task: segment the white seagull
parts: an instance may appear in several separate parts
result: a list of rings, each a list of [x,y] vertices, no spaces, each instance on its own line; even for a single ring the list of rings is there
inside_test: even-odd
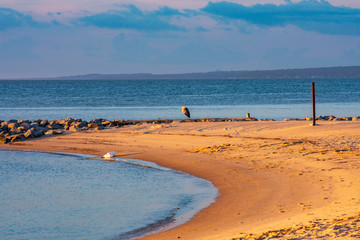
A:
[[[190,113],[188,109],[189,108],[187,108],[184,106],[181,107],[183,113],[189,118],[190,118]]]
[[[106,153],[103,157],[104,158],[111,158],[115,156],[116,154],[116,152],[110,152]]]

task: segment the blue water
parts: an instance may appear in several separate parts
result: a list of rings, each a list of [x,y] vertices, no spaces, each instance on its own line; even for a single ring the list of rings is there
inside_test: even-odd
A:
[[[82,119],[87,121],[97,118],[135,120],[166,118],[183,118],[180,107],[185,104],[190,110],[193,118],[214,117],[244,117],[248,113],[257,118],[272,118],[278,120],[285,118],[300,118],[312,115],[311,94],[311,82],[316,82],[316,93],[317,115],[354,116],[360,116],[360,78],[354,79],[299,79],[217,80],[107,80],[72,81],[57,80],[47,81],[0,81],[0,116],[0,120],[19,119],[25,119],[34,120],[38,118],[51,120],[69,117]]]
[[[59,239],[66,240],[127,239],[149,231],[166,223],[170,223],[174,215],[177,224],[189,219],[200,209],[207,206],[214,201],[217,191],[209,182],[189,175],[164,168],[148,163],[154,168],[142,167],[130,164],[121,159],[113,162],[92,160],[89,156],[81,155],[55,154],[36,152],[8,151],[0,150],[0,239],[5,240],[28,239]],[[126,160],[131,162],[136,160]]]

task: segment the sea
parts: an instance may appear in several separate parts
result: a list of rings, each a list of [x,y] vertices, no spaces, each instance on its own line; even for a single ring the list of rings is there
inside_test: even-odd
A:
[[[316,104],[316,115],[333,115],[337,117],[360,116],[360,78],[343,78],[339,79],[239,79],[217,80],[62,80],[0,80],[0,120],[19,119],[45,119],[50,120],[70,117],[89,121],[96,118],[101,118],[122,120],[179,119],[186,117],[182,114],[180,107],[184,105],[189,108],[192,118],[238,118],[245,117],[248,112],[250,116],[260,119],[268,119],[281,120],[285,118],[303,118],[312,116],[312,82],[315,82]]]
[[[0,150],[0,240],[22,240],[26,239],[49,240],[116,240],[136,238],[151,233],[165,230],[183,223],[190,219],[200,210],[210,205],[215,199],[217,195],[217,189],[208,181],[177,171],[139,160],[123,159],[114,159],[114,161],[101,161],[95,156],[76,154],[17,151]]]
[[[210,182],[179,172],[139,160],[119,159],[112,161],[99,161],[97,156],[57,153],[49,153],[0,150],[0,239],[95,239],[131,239],[156,231],[161,231],[185,222],[192,218],[195,214],[215,201],[218,191]],[[0,80],[0,120],[21,119],[43,119],[52,120],[70,117],[88,121],[98,118],[113,120],[184,119],[185,115],[181,111],[181,106],[188,106],[192,118],[242,118],[247,114],[258,119],[268,119],[281,120],[285,118],[303,118],[312,116],[312,82],[315,82],[316,115],[332,115],[337,117],[360,116],[360,78],[322,79],[239,79],[217,80],[14,80]]]

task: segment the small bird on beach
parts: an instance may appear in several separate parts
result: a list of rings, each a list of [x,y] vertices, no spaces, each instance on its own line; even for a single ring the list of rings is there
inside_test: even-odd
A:
[[[190,118],[190,114],[189,109],[184,106],[181,107],[183,113],[189,118]]]
[[[116,152],[109,152],[102,157],[104,158],[111,158],[115,156],[116,154]]]

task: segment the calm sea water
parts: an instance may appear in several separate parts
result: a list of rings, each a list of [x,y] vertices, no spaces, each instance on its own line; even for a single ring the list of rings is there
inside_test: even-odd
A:
[[[127,163],[120,159],[114,162],[90,160],[89,156],[81,155],[55,154],[36,152],[8,151],[0,150],[0,239],[5,240],[28,239],[57,239],[68,240],[125,239],[139,235],[171,222],[173,215],[177,224],[188,220],[198,211],[213,202],[217,194],[217,190],[207,181],[182,173],[148,163],[152,168],[138,166]],[[145,163],[141,161],[127,160],[131,162]]]
[[[90,120],[96,118],[135,120],[166,118],[183,118],[180,107],[185,104],[190,110],[193,118],[212,117],[245,117],[246,113],[258,118],[272,118],[278,120],[285,118],[300,118],[312,115],[311,102],[311,81],[316,82],[317,115],[354,116],[360,115],[360,78],[357,79],[273,79],[251,80],[127,80],[53,81],[0,81],[0,119],[4,120],[15,119],[57,119],[69,117]]]

